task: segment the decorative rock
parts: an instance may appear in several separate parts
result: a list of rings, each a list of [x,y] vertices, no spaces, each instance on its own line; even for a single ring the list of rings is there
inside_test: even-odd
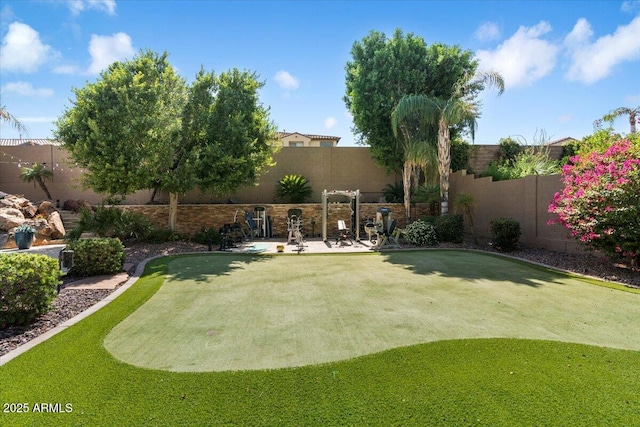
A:
[[[0,208],[0,231],[8,231],[13,228],[18,226],[25,222],[25,218],[22,212],[15,208]]]
[[[39,206],[37,212],[38,214],[42,215],[47,218],[54,212],[56,212],[56,209],[54,205],[51,201],[43,201]]]
[[[93,212],[93,207],[88,201],[84,200],[66,200],[63,204],[63,209],[66,210],[72,211],[76,213],[80,212],[83,209],[87,209]]]
[[[53,239],[59,239],[65,236],[66,232],[63,222],[60,215],[56,210],[49,215],[48,220],[48,227],[50,230],[50,237]]]

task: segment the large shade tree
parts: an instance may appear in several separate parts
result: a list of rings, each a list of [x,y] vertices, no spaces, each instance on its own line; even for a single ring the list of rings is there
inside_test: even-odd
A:
[[[437,126],[438,168],[440,185],[441,205],[441,214],[448,214],[448,202],[449,174],[451,162],[450,150],[451,144],[451,126],[462,124],[468,124],[473,137],[476,126],[476,120],[480,114],[480,102],[475,99],[474,88],[483,87],[490,85],[496,87],[501,95],[504,90],[504,81],[499,73],[486,71],[475,74],[466,74],[459,80],[454,83],[451,94],[448,98],[436,97],[425,94],[412,94],[404,96],[399,102],[391,114],[392,129],[396,134],[404,121],[410,116],[414,121],[417,114],[421,122]]]
[[[170,201],[169,227],[175,230],[178,195],[196,188],[221,195],[253,181],[266,165],[270,164],[276,138],[275,126],[268,120],[268,110],[260,104],[257,93],[263,85],[253,73],[232,70],[217,76],[212,72],[200,71],[191,85],[187,85],[168,62],[166,53],[159,55],[151,51],[144,51],[131,60],[113,63],[96,81],[74,91],[76,98],[73,105],[56,122],[56,136],[71,153],[73,160],[85,169],[84,185],[98,192],[122,197],[142,189],[155,189],[168,192]]]
[[[353,118],[353,130],[359,143],[370,146],[372,156],[378,164],[384,167],[390,172],[398,172],[403,170],[404,159],[403,144],[396,141],[391,128],[391,113],[400,99],[405,95],[416,93],[447,99],[451,97],[454,84],[465,75],[476,71],[477,63],[471,51],[438,43],[427,45],[422,38],[411,33],[405,34],[398,29],[389,39],[383,32],[372,31],[361,40],[354,43],[351,50],[351,60],[346,63],[346,91],[343,99]],[[473,98],[483,87],[479,86],[470,88],[469,96]],[[460,128],[452,128],[453,133],[459,132]]]

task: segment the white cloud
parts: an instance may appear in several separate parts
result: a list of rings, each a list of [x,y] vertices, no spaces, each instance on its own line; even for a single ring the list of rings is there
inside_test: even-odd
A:
[[[115,0],[68,0],[66,2],[73,16],[79,15],[82,11],[90,9],[94,9],[105,12],[110,15],[115,15],[116,4]]]
[[[569,122],[573,119],[573,115],[571,114],[566,114],[559,116],[557,119],[558,122],[564,124]]]
[[[89,46],[89,52],[92,59],[88,72],[92,74],[97,74],[109,66],[113,62],[131,57],[135,55],[135,51],[132,46],[130,36],[125,33],[120,32],[110,36],[104,36],[92,35]]]
[[[632,105],[639,104],[640,104],[640,93],[636,93],[638,94],[630,95],[626,96],[625,99],[625,103],[634,104]]]
[[[275,74],[274,79],[282,89],[289,90],[296,90],[300,84],[299,80],[292,75],[288,71],[280,70]]]
[[[542,21],[533,27],[521,26],[512,37],[506,40],[494,50],[478,50],[476,54],[481,64],[481,68],[495,70],[501,73],[505,81],[505,88],[529,85],[550,73],[555,66],[559,47],[540,37],[551,31],[551,27],[546,21]]]
[[[8,83],[2,86],[2,91],[9,92],[17,93],[17,94],[26,96],[47,97],[51,96],[55,93],[52,89],[44,88],[34,88],[31,83],[19,81],[20,82],[16,82]]]
[[[337,124],[337,120],[333,117],[327,117],[324,122],[324,124],[325,128],[330,129],[334,128],[336,125]]]
[[[496,40],[500,38],[500,30],[497,24],[493,22],[485,22],[478,28],[474,34],[474,38],[481,41],[489,41]]]
[[[565,38],[565,46],[571,59],[571,64],[565,76],[570,80],[579,81],[590,84],[608,76],[617,65],[626,61],[632,61],[640,59],[640,16],[638,16],[627,25],[619,26],[614,33],[603,36],[591,43],[593,32],[589,23],[586,19],[582,18],[578,20],[573,29]]]
[[[51,46],[42,43],[38,32],[28,25],[17,22],[10,24],[9,29],[3,40],[0,49],[0,63],[1,68],[8,71],[32,73],[38,70],[43,64],[59,55]]]
[[[640,10],[640,0],[636,0],[634,1],[623,1],[621,5],[621,11],[626,12],[632,13],[638,10]]]
[[[56,74],[77,74],[79,71],[78,67],[77,67],[73,65],[59,65],[61,66],[57,66],[52,69],[52,72]]]

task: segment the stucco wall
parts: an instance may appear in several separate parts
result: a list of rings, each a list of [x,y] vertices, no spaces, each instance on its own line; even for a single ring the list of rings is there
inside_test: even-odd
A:
[[[567,238],[567,229],[559,225],[549,225],[548,221],[555,217],[548,212],[548,207],[555,193],[562,189],[560,175],[538,176],[531,176],[520,179],[493,182],[491,177],[477,178],[473,175],[467,175],[465,171],[458,171],[450,176],[450,197],[452,208],[455,212],[455,196],[462,192],[470,194],[474,197],[476,204],[474,219],[474,232],[481,236],[490,236],[490,221],[495,218],[506,217],[516,219],[520,224],[522,232],[521,241],[529,245],[561,251],[576,252],[584,247],[575,240]]]
[[[180,196],[180,203],[220,203],[231,199],[240,203],[273,203],[275,185],[285,174],[299,174],[308,177],[313,190],[312,198],[308,201],[319,203],[323,189],[334,190],[360,189],[363,202],[377,202],[385,186],[396,181],[396,175],[387,175],[383,169],[375,165],[366,147],[316,147],[294,148],[283,147],[274,157],[276,165],[268,169],[259,179],[257,185],[244,188],[231,195],[219,195],[203,194],[199,191],[193,191]],[[68,153],[60,147],[48,146],[2,146],[0,150],[0,191],[15,194],[22,194],[31,200],[40,200],[46,197],[41,189],[20,181],[20,167],[36,162],[44,162],[48,168],[53,168],[54,177],[46,182],[54,200],[83,199],[99,204],[103,197],[93,192],[81,189],[79,179],[82,173],[81,169],[67,161]],[[146,190],[127,196],[126,204],[144,204],[150,200],[151,191]],[[168,202],[168,195],[160,193],[155,197],[158,202]]]

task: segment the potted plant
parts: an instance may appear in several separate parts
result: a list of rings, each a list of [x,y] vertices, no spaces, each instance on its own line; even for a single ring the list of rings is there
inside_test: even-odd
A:
[[[22,224],[16,228],[14,232],[14,238],[18,249],[29,249],[32,245],[36,231],[35,228],[27,224]]]

